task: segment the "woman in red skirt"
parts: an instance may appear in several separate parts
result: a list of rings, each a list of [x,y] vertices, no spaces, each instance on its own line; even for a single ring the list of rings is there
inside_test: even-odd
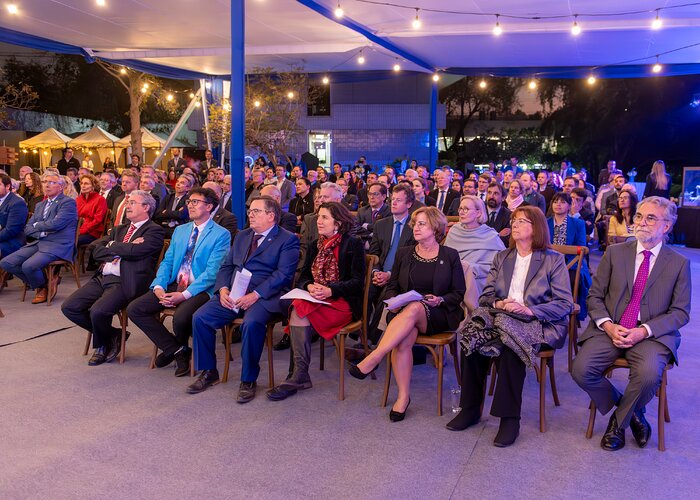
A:
[[[298,299],[293,301],[290,310],[289,326],[294,367],[293,375],[284,382],[267,392],[268,398],[275,401],[284,399],[300,390],[310,388],[312,384],[308,372],[310,360],[311,337],[314,330],[325,339],[330,340],[348,323],[361,318],[365,268],[365,253],[362,241],[351,234],[356,222],[345,206],[335,201],[320,205],[317,224],[319,239],[311,244],[297,284],[298,288],[308,291],[312,297],[329,304],[320,304]]]

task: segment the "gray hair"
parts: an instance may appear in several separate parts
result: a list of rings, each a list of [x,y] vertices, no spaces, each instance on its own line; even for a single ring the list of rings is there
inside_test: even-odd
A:
[[[267,184],[261,189],[261,193],[264,191],[268,193],[267,196],[270,196],[278,201],[278,203],[281,202],[281,192],[277,186],[273,184]]]
[[[223,191],[220,185],[217,183],[213,181],[207,181],[201,186],[204,188],[212,189],[216,194],[220,199],[222,197]]]
[[[151,186],[151,189],[155,188],[156,182],[151,174],[144,174],[140,177],[140,181],[146,180],[147,181],[148,181]]]
[[[480,211],[481,214],[478,219],[479,224],[484,224],[488,221],[487,212],[484,202],[477,196],[471,195],[463,195],[460,200],[460,206],[465,199],[471,201],[476,210]]]
[[[671,223],[671,227],[668,232],[670,232],[674,225],[677,219],[677,208],[675,204],[669,200],[665,198],[657,196],[651,196],[643,199],[637,206],[637,211],[646,204],[652,204],[665,210],[663,219]]]
[[[326,182],[321,185],[321,189],[328,189],[333,190],[333,197],[334,201],[339,201],[343,199],[343,193],[342,188],[335,183],[331,182]]]
[[[134,190],[130,195],[130,197],[137,196],[141,196],[143,204],[147,205],[148,209],[148,214],[150,218],[154,213],[157,205],[155,199],[149,192],[141,190]]]
[[[52,172],[45,172],[42,176],[41,181],[42,179],[42,182],[48,178],[49,177],[54,177],[58,178],[58,184],[62,186],[63,187],[65,187],[66,183],[66,182],[63,176],[56,172],[56,173]]]
[[[111,183],[114,184],[116,183],[116,178],[113,173],[109,172],[104,172],[100,174],[100,177],[105,175],[108,176]]]

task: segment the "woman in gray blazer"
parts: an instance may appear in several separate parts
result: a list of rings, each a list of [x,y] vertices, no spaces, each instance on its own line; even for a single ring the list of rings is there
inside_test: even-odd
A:
[[[540,321],[545,343],[539,347],[557,349],[563,346],[567,333],[568,316],[574,307],[568,274],[563,255],[550,249],[548,226],[543,213],[536,207],[522,206],[515,209],[511,219],[512,232],[509,248],[500,252],[495,258],[478,304],[483,307],[492,307],[520,315],[533,316]],[[519,433],[522,392],[527,367],[513,350],[504,345],[497,359],[499,374],[491,410],[491,414],[501,419],[498,433],[494,441],[494,446],[503,447],[513,444]],[[451,430],[463,430],[479,421],[484,394],[484,386],[491,358],[475,352],[467,356],[462,352],[461,412],[446,427]]]

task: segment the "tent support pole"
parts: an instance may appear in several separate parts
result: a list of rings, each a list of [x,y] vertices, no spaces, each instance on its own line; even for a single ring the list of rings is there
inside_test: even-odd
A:
[[[231,89],[230,93],[231,113],[231,136],[229,153],[230,161],[231,189],[231,207],[238,220],[239,228],[243,229],[246,218],[244,169],[245,141],[245,89],[244,85],[245,71],[244,45],[245,35],[245,0],[231,0]]]
[[[438,83],[431,80],[430,112],[429,150],[429,171],[431,172],[437,167],[437,145],[438,141],[437,126],[437,112],[438,90]]]
[[[196,108],[196,103],[200,102],[200,98],[202,90],[200,88],[194,97],[191,101],[168,138],[152,165],[154,169],[158,169],[158,165],[169,149],[177,136],[184,126],[189,118]]]
[[[206,137],[207,145],[207,149],[212,150],[211,135],[209,129],[209,115],[207,98],[206,93],[206,83],[204,79],[200,79],[200,89],[202,97],[202,102],[204,122]]]

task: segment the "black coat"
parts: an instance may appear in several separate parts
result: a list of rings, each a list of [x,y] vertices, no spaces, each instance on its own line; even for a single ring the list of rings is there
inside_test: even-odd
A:
[[[502,206],[496,217],[494,222],[490,224],[490,220],[488,218],[488,209],[487,212],[487,225],[495,230],[499,233],[504,229],[510,228],[511,224],[510,220],[511,218],[511,212],[506,206]],[[502,241],[507,248],[509,245],[510,236],[501,236]]]
[[[340,275],[339,281],[328,285],[332,292],[332,299],[343,298],[348,302],[352,311],[353,320],[359,320],[362,316],[362,305],[366,267],[364,245],[361,239],[346,233],[342,236],[339,246],[338,266]],[[306,290],[308,285],[314,282],[311,267],[318,253],[317,239],[310,246],[306,254],[306,258],[296,287]]]
[[[455,199],[459,200],[460,196],[461,195],[449,187],[446,191],[445,199],[442,211],[446,216],[448,212],[452,203]],[[429,193],[430,197],[436,200],[436,207],[439,200],[440,195],[439,190],[435,189]]]

